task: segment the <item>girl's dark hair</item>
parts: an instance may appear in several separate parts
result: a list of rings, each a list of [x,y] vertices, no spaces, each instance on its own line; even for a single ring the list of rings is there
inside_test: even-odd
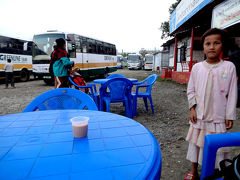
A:
[[[64,44],[65,44],[65,40],[62,38],[58,38],[60,39],[56,39],[56,43],[58,48],[63,48]]]
[[[223,51],[227,51],[227,49],[229,41],[229,36],[227,32],[227,31],[216,28],[212,28],[208,30],[202,35],[201,40],[202,46],[204,43],[204,41],[207,36],[215,34],[220,34],[221,36],[221,40],[223,45],[222,49],[223,47]]]

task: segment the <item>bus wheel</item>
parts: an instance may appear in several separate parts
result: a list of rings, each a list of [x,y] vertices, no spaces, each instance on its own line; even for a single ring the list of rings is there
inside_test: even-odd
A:
[[[43,81],[48,85],[52,85],[50,86],[54,85],[54,80],[52,79],[43,79]]]
[[[20,81],[25,82],[29,80],[29,72],[25,69],[23,69],[20,73]]]
[[[107,78],[108,76],[108,75],[107,71],[104,71],[103,78]]]
[[[109,77],[108,76],[108,69],[107,67],[104,71],[105,72],[101,75],[102,77],[103,78]]]

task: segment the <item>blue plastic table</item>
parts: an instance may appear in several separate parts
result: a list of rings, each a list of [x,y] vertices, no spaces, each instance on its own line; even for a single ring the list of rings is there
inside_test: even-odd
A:
[[[161,153],[159,145],[155,137],[143,126],[134,120],[115,114],[97,111],[79,110],[57,110],[53,111],[40,111],[0,116],[0,180],[17,179],[55,179],[59,180],[66,179],[154,179],[159,179],[161,172]],[[77,139],[73,138],[72,129],[69,119],[78,115],[90,117],[89,124],[89,132],[86,138]]]
[[[103,84],[107,81],[111,79],[96,79],[92,81],[95,83],[98,84]],[[126,78],[129,80],[134,83],[135,82],[139,81],[138,80],[134,78]]]

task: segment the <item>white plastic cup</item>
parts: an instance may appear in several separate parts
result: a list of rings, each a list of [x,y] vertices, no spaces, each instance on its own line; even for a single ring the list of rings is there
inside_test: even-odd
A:
[[[87,136],[88,132],[88,123],[89,117],[82,116],[78,116],[73,118],[70,120],[72,122],[72,126],[73,134],[75,138],[82,138]]]

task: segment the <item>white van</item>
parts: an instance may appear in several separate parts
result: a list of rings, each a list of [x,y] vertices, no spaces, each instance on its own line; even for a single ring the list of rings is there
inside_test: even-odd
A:
[[[153,68],[153,60],[154,56],[151,54],[146,54],[145,56],[145,60],[144,69],[147,70],[152,70]]]
[[[141,54],[129,54],[128,57],[127,61],[128,63],[128,69],[142,69],[144,64],[143,62],[143,58]]]

